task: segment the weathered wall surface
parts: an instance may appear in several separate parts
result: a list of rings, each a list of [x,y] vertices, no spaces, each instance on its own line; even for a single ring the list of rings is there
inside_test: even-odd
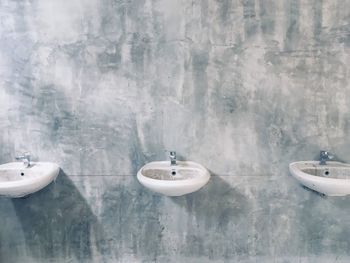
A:
[[[348,262],[350,258],[350,222],[348,198],[324,198],[299,186],[287,173],[290,161],[314,159],[320,149],[331,149],[341,159],[350,162],[350,1],[314,0],[274,1],[270,0],[216,1],[212,0],[192,1],[40,0],[0,1],[0,163],[12,161],[16,153],[29,149],[37,160],[57,162],[63,170],[56,184],[26,199],[0,199],[0,262],[134,262]],[[204,164],[214,175],[208,185],[197,193],[178,198],[168,198],[154,194],[142,188],[135,179],[136,172],[145,162],[166,159],[165,149],[175,149],[181,157]]]

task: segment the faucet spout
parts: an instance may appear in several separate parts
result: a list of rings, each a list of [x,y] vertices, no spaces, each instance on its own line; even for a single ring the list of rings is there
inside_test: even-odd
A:
[[[170,151],[169,155],[170,159],[171,166],[176,166],[177,164],[176,152],[174,151]]]
[[[333,156],[330,152],[326,151],[320,151],[320,155],[319,164],[322,165],[326,165],[326,162],[333,159],[334,158],[334,154]]]
[[[16,156],[15,159],[19,161],[23,161],[24,166],[28,168],[29,167],[31,166],[31,157],[29,152],[26,152],[21,155]]]

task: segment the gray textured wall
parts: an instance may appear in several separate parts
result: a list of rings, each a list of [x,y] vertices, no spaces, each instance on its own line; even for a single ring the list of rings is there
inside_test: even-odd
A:
[[[333,150],[341,160],[350,161],[350,0],[294,0],[287,1],[257,0],[223,1],[127,0],[0,0],[0,162],[10,162],[18,151],[30,150],[37,160],[57,162],[62,168],[58,181],[42,191],[25,199],[0,199],[0,262],[260,262],[350,262],[350,219],[348,198],[326,198],[302,188],[288,173],[287,167],[290,161],[313,159],[321,148]],[[184,197],[170,198],[151,193],[140,186],[135,177],[137,171],[145,162],[165,159],[164,149],[175,149],[183,159],[196,161],[206,166],[214,175],[208,185],[198,192]]]

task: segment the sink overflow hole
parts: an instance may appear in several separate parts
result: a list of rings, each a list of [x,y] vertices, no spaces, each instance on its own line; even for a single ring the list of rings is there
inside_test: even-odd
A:
[[[176,171],[172,171],[171,175],[172,173],[172,175],[176,175]]]
[[[25,173],[21,172],[21,176],[24,176],[24,174]]]
[[[329,175],[329,171],[325,171],[325,175]]]

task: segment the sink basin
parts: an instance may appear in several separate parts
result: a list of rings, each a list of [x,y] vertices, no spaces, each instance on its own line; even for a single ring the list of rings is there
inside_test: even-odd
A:
[[[30,167],[24,167],[23,163],[17,162],[13,162],[0,165],[0,196],[13,197],[11,198],[22,197],[40,190],[52,182],[57,176],[59,172],[59,167],[57,164],[46,162],[40,162],[32,163]]]
[[[328,161],[326,165],[320,165],[318,161],[303,161],[299,162],[294,162],[289,165],[289,169],[293,177],[294,177],[301,183],[307,187],[316,191],[324,194],[330,196],[344,196],[350,194],[350,165],[344,163],[332,161]]]
[[[184,161],[178,161],[176,166],[174,168],[170,166],[170,162],[164,161],[159,162],[152,162],[147,164],[140,169],[137,174],[137,177],[140,183],[147,188],[155,192],[170,196],[179,196],[191,193],[196,191],[203,187],[210,179],[210,174],[208,170],[201,165],[194,162]]]

